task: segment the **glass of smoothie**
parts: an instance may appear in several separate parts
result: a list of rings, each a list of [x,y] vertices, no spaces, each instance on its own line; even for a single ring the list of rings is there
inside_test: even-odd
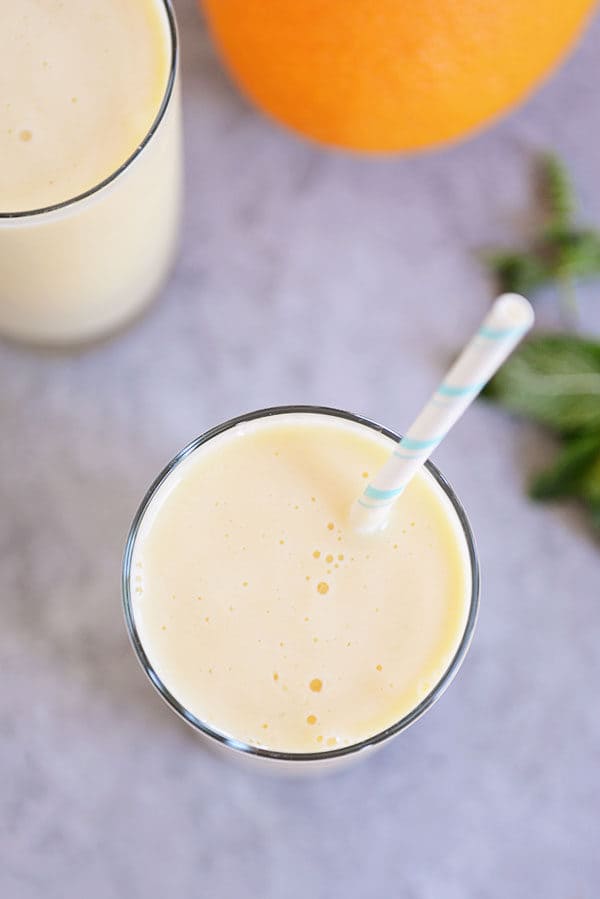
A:
[[[184,448],[154,481],[137,512],[126,544],[122,585],[127,626],[133,647],[148,677],[171,708],[217,748],[271,767],[316,770],[364,755],[409,726],[433,705],[454,677],[469,646],[477,615],[479,583],[477,554],[468,520],[452,489],[434,465],[427,461],[392,508],[386,530],[373,534],[358,533],[351,525],[350,509],[368,481],[397,447],[399,436],[355,414],[322,407],[287,406],[253,412],[211,429]]]
[[[131,320],[156,293],[167,274],[174,253],[179,216],[181,175],[177,37],[173,12],[168,0],[20,0],[0,5],[0,334],[14,339],[50,344],[81,342],[102,336]]]

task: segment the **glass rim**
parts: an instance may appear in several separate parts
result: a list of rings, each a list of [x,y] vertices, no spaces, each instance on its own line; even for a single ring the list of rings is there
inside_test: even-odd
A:
[[[166,14],[171,48],[169,73],[163,97],[157,113],[145,135],[132,152],[118,167],[102,180],[79,194],[48,206],[13,212],[0,212],[0,223],[29,217],[33,218],[66,209],[100,192],[111,184],[127,171],[131,165],[140,155],[156,133],[167,111],[173,94],[179,58],[179,45],[176,20],[171,0],[158,0]]]
[[[372,429],[396,442],[401,438],[390,430],[369,419],[337,408],[309,405],[284,405],[257,410],[230,419],[206,431],[191,441],[170,460],[149,487],[136,512],[127,538],[122,565],[122,599],[126,625],[130,641],[142,668],[161,697],[179,716],[196,730],[225,747],[252,757],[287,762],[306,762],[329,761],[365,751],[397,735],[416,721],[440,698],[456,675],[466,655],[472,639],[478,614],[480,584],[479,563],[475,540],[465,511],[453,489],[435,465],[428,460],[425,467],[449,500],[457,516],[467,548],[471,575],[471,593],[468,613],[462,637],[455,653],[443,674],[424,699],[392,725],[365,739],[336,749],[306,752],[288,752],[257,747],[223,734],[185,708],[169,690],[159,677],[145,651],[138,633],[132,606],[131,587],[131,566],[134,546],[147,509],[160,488],[173,471],[201,446],[239,424],[283,414],[310,414],[330,416],[343,419]]]

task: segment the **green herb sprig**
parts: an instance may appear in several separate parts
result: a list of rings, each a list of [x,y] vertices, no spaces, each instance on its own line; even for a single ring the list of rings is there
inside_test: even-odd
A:
[[[567,332],[543,335],[535,334],[511,357],[484,391],[484,396],[513,412],[543,425],[557,436],[561,446],[553,465],[535,476],[528,490],[533,499],[542,500],[578,499],[584,504],[600,537],[600,342]],[[566,169],[556,157],[548,155],[542,161],[548,214],[544,229],[534,247],[525,252],[495,253],[487,258],[502,291],[514,291],[529,296],[543,285],[554,284],[558,286],[563,320],[569,327],[576,321],[575,282],[580,279],[600,276],[600,233],[592,229],[581,229],[573,225],[574,199]]]
[[[485,257],[501,291],[523,293],[531,297],[539,288],[552,284],[558,287],[561,316],[566,327],[572,327],[577,324],[578,316],[575,288],[578,281],[600,276],[600,232],[594,229],[580,227],[573,221],[576,206],[573,189],[567,172],[561,161],[555,155],[545,154],[540,161],[543,191],[546,209],[546,220],[540,233],[529,248],[525,251],[504,251],[488,253]]]

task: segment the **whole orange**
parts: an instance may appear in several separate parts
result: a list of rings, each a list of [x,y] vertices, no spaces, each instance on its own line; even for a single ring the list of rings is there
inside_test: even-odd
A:
[[[488,122],[523,98],[572,46],[596,0],[202,0],[212,32],[237,83],[257,105],[283,123],[319,141],[347,148],[371,151],[413,150],[455,139]]]

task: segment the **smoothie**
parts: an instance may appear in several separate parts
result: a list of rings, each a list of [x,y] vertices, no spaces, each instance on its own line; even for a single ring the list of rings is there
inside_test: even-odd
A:
[[[352,503],[395,445],[391,439],[363,424],[330,415],[296,411],[241,423],[203,443],[173,468],[148,503],[133,543],[129,585],[134,628],[151,667],[164,686],[183,707],[212,730],[249,746],[294,753],[326,752],[359,743],[397,723],[428,696],[448,670],[464,636],[472,599],[472,573],[467,543],[455,508],[444,490],[426,469],[416,476],[393,511],[385,532],[367,536],[354,533],[348,522]]]
[[[19,0],[0,4],[0,272],[0,331],[13,337],[54,342],[86,339],[112,328],[134,314],[160,284],[173,252],[179,195],[179,130],[177,94],[172,95],[175,60],[174,29],[164,0]],[[113,176],[135,155],[123,172]]]

